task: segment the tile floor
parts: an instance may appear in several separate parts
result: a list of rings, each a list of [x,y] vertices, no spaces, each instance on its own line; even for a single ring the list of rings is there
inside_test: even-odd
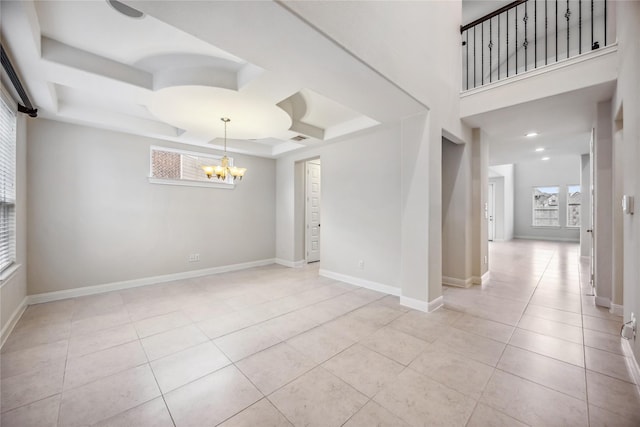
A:
[[[584,296],[576,245],[525,241],[490,244],[492,267],[490,283],[468,289],[444,287],[445,307],[429,315],[404,308],[395,298],[318,276],[318,265],[297,269],[272,266],[38,305],[29,307],[1,351],[1,426],[57,426],[375,426],[640,426],[640,397],[619,338],[620,318],[594,306],[593,297]]]

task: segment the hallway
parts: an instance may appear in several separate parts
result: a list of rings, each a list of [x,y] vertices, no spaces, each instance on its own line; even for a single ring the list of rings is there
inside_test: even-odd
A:
[[[485,319],[468,324],[466,330],[507,344],[479,401],[531,425],[587,425],[580,421],[588,412],[589,426],[640,426],[640,395],[630,368],[633,360],[626,357],[620,336],[622,318],[594,305],[594,297],[590,296],[588,264],[580,262],[577,244],[536,241],[515,240],[490,243],[490,280],[486,285],[467,288],[444,287],[445,307]]]

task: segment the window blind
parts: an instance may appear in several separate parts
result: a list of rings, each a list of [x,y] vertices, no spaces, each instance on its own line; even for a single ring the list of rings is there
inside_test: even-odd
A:
[[[16,229],[15,214],[16,192],[15,186],[16,164],[16,113],[0,95],[0,272],[15,262],[16,246]]]

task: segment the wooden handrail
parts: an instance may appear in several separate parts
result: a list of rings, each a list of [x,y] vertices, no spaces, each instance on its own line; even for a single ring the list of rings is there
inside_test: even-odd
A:
[[[496,16],[521,4],[526,2],[528,0],[516,0],[482,17],[477,19],[470,23],[460,27],[460,32],[462,33],[466,30],[475,26]]]

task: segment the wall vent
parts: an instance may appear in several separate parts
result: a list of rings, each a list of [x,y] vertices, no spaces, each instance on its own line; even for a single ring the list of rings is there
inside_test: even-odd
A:
[[[296,136],[291,138],[291,140],[296,141],[302,141],[308,139],[308,137],[302,135],[298,135]]]

